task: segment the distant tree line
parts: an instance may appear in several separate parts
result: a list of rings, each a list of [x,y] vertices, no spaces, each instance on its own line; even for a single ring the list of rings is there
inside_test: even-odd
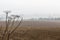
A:
[[[60,20],[60,18],[30,18],[32,19],[28,19],[31,20]]]

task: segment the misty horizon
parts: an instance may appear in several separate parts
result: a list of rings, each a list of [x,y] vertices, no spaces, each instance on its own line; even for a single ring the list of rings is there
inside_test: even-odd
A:
[[[53,16],[53,18],[56,17],[60,17],[60,0],[0,0],[0,16],[5,16],[5,15],[3,11],[8,10],[12,12],[8,15],[13,14],[17,15],[15,14],[19,15],[22,15],[25,19],[32,18],[46,17],[52,18]]]

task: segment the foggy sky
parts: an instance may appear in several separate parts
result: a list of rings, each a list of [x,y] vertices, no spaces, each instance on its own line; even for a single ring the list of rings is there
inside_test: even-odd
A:
[[[23,15],[24,18],[28,18],[37,17],[60,17],[60,0],[0,0],[0,15],[4,15],[3,16],[5,15],[3,11],[7,10],[11,10],[12,11],[11,14],[14,14]]]

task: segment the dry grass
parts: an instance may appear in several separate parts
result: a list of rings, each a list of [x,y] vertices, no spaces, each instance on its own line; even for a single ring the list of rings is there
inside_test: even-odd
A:
[[[24,21],[20,27],[12,34],[10,36],[10,40],[60,40],[60,22],[47,21]],[[1,40],[1,36],[0,39]],[[3,26],[4,26],[4,25],[3,24]],[[3,28],[4,30],[4,27]]]

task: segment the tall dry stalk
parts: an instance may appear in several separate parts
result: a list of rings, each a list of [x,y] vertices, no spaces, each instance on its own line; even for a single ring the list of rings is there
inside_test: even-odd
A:
[[[4,11],[6,14],[6,27],[3,34],[2,39],[3,40],[6,33],[7,33],[8,29],[8,18],[7,20],[8,16],[8,13],[10,13],[10,11]]]
[[[2,40],[9,40],[10,35],[21,25],[23,19],[23,17],[20,17],[19,15],[12,15],[12,17],[10,17],[10,20],[8,16],[8,14],[10,11],[5,11],[6,12],[6,27],[2,36]],[[14,24],[16,21],[15,20],[16,18],[18,18],[18,20],[19,20],[19,18],[22,20],[16,22],[19,22],[18,25],[16,25],[16,27],[13,29],[11,28],[11,29],[9,28],[9,25],[10,27],[13,27]],[[12,19],[13,21],[11,21]],[[10,23],[10,22],[12,22]],[[9,22],[10,21],[10,22]],[[10,24],[11,24],[11,25]],[[10,29],[10,30],[9,30]],[[11,30],[12,29],[12,30]]]

